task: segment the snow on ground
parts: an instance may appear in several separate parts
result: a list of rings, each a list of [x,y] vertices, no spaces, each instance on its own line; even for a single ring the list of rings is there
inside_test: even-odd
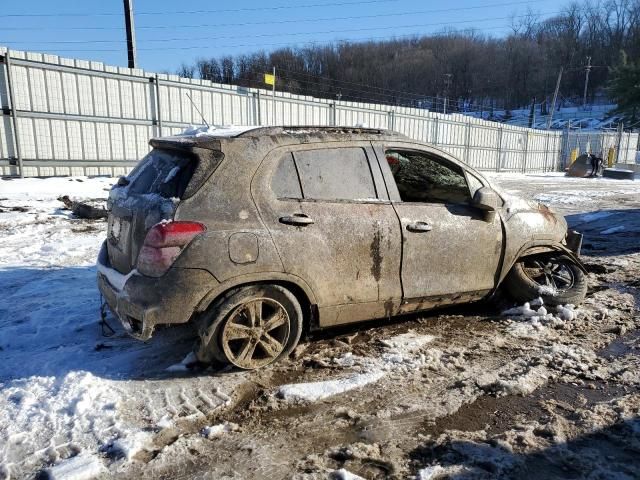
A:
[[[151,346],[128,338],[112,316],[108,320],[117,331],[113,337],[104,337],[98,324],[100,300],[96,284],[95,258],[106,233],[106,220],[87,221],[74,218],[57,198],[65,194],[76,200],[103,202],[114,179],[102,177],[0,180],[0,288],[4,294],[0,307],[0,469],[15,478],[35,475],[41,468],[49,466],[52,478],[84,478],[112,464],[130,460],[153,440],[146,430],[162,419],[204,418],[206,414],[229,404],[232,387],[226,388],[233,376],[211,384],[204,379],[153,379],[153,372],[161,372],[187,354],[194,338],[189,330],[166,329]]]
[[[357,372],[341,378],[305,383],[281,385],[277,391],[277,396],[285,400],[294,400],[317,401],[374,383],[387,374],[409,369],[413,370],[425,365],[427,360],[425,355],[418,351],[436,338],[429,335],[419,335],[412,332],[408,332],[381,341],[385,348],[384,353],[379,357],[358,357],[349,353],[333,360],[337,364],[344,367],[355,367]]]
[[[236,390],[251,376],[243,371],[191,376],[187,368],[194,335],[188,328],[161,329],[147,344],[129,339],[111,316],[108,321],[117,329],[113,337],[103,337],[98,324],[99,299],[95,283],[95,259],[106,230],[106,221],[75,220],[55,197],[66,194],[76,199],[104,199],[113,178],[78,178],[0,180],[0,283],[4,301],[0,306],[0,477],[33,477],[45,469],[52,478],[82,478],[148,471],[173,476],[167,466],[190,461],[191,451],[221,452],[220,465],[199,463],[195,471],[216,473],[239,468],[248,455],[243,445],[251,445],[250,471],[274,463],[273,456],[288,452],[316,452],[315,446],[279,448],[274,439],[279,435],[290,444],[289,428],[297,428],[296,444],[314,443],[314,433],[358,427],[361,416],[374,427],[363,428],[360,439],[370,440],[393,431],[389,445],[405,434],[408,411],[433,419],[444,417],[483,396],[529,395],[555,378],[576,383],[603,380],[637,389],[639,364],[624,356],[602,360],[595,351],[604,345],[601,321],[622,333],[636,308],[635,296],[624,288],[594,293],[577,310],[567,306],[551,310],[535,300],[493,320],[474,322],[476,330],[466,331],[470,315],[457,324],[448,317],[436,328],[416,321],[408,332],[391,334],[383,327],[372,328],[372,340],[333,351],[325,345],[320,353],[274,368],[257,377],[267,413],[295,409],[278,424],[260,417],[261,402],[248,405],[245,421],[221,418],[234,403]],[[595,414],[584,409],[579,430],[566,427],[575,418],[552,417],[546,425],[526,423],[501,434],[448,431],[442,438],[431,439],[440,450],[437,462],[421,463],[418,478],[439,478],[444,474],[473,476],[482,465],[489,465],[500,475],[528,462],[526,441],[543,448],[588,431],[589,421],[603,428],[625,421],[638,430],[637,417],[620,401],[599,406]],[[551,205],[572,213],[571,223],[608,242],[624,238],[619,244],[637,250],[632,239],[640,224],[637,209],[640,182],[610,180],[569,179],[557,174],[526,175],[503,174],[493,177],[510,191],[521,190],[531,197],[550,193]],[[350,444],[348,454],[363,465],[386,458],[380,448],[359,441]],[[640,264],[639,254],[607,254],[613,255],[597,266],[626,270]],[[361,471],[331,463],[324,472],[340,475]],[[345,452],[333,446],[327,458],[344,456]],[[310,424],[296,424],[308,408]],[[223,443],[231,437],[244,438],[243,443]],[[260,438],[261,423],[271,430]],[[284,462],[282,469],[289,474],[293,464]],[[257,425],[247,425],[255,414]],[[626,229],[603,233],[622,225]],[[627,202],[637,210],[622,208]],[[323,418],[322,405],[330,411]]]
[[[552,206],[560,210],[569,208],[590,209],[596,207],[604,201],[616,198],[619,202],[620,197],[637,197],[640,193],[640,179],[632,180],[620,180],[600,177],[596,178],[580,178],[568,177],[562,172],[533,173],[524,175],[520,173],[500,172],[483,172],[492,182],[502,186],[509,193],[516,195],[521,195],[523,190],[534,190],[532,195],[533,199]],[[606,212],[594,212],[593,216],[587,216],[583,221],[588,222],[607,217]],[[513,188],[516,184],[518,188]]]

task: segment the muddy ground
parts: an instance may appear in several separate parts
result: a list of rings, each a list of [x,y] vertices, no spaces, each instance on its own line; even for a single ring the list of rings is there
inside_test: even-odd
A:
[[[542,312],[530,317],[502,312],[512,304],[476,304],[316,333],[305,340],[290,359],[256,372],[224,370],[190,371],[179,363],[192,348],[194,337],[188,326],[160,330],[148,344],[129,339],[111,316],[107,318],[117,333],[105,337],[97,324],[99,303],[92,264],[105,231],[105,221],[80,221],[59,210],[56,188],[50,200],[20,196],[2,199],[0,251],[4,252],[0,283],[6,296],[0,310],[0,407],[0,478],[27,478],[68,473],[83,478],[327,479],[550,478],[640,478],[640,181],[567,179],[556,174],[491,176],[506,191],[544,202],[566,215],[571,226],[585,233],[583,257],[589,271],[589,298],[576,311]],[[93,192],[86,180],[74,182],[84,199]],[[27,217],[11,209],[24,207]]]
[[[574,319],[537,324],[526,319],[501,315],[501,306],[479,304],[315,334],[302,345],[296,358],[259,372],[243,373],[243,381],[227,410],[164,429],[155,439],[155,448],[142,454],[125,471],[127,478],[254,478],[258,479],[361,478],[640,478],[640,319],[637,312],[640,295],[640,198],[635,188],[609,181],[567,180],[557,176],[499,176],[494,180],[511,193],[545,201],[568,216],[569,224],[585,233],[584,260],[589,270],[589,297]],[[413,350],[405,350],[399,361],[384,364],[384,375],[377,381],[319,401],[282,397],[282,384],[325,381],[364,372],[390,350],[383,340],[407,333],[415,338],[430,339]],[[229,431],[209,439],[199,432],[203,426],[229,422]],[[198,373],[213,382],[227,373]],[[589,217],[585,213],[608,212]]]

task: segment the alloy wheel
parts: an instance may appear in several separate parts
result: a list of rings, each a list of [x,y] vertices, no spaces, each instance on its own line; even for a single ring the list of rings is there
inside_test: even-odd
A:
[[[237,307],[229,316],[224,326],[221,336],[222,348],[229,362],[243,369],[255,369],[269,364],[276,360],[285,349],[290,331],[290,322],[286,309],[278,302],[270,298],[256,298],[248,301]]]
[[[526,275],[533,281],[542,287],[548,287],[556,291],[566,291],[572,288],[575,283],[575,276],[573,272],[565,262],[551,259],[547,261],[538,259],[533,259],[524,262],[523,268]]]

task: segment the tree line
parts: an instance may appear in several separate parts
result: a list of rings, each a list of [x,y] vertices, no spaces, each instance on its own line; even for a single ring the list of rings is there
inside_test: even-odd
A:
[[[486,35],[477,30],[446,30],[436,34],[378,41],[344,42],[255,52],[248,54],[201,59],[192,65],[182,65],[177,73],[186,77],[196,77],[222,83],[265,88],[262,74],[277,70],[277,89],[303,95],[346,100],[422,107],[437,111],[469,111],[523,108],[534,102],[541,104],[543,111],[550,104],[559,71],[563,68],[560,96],[561,102],[581,102],[588,56],[591,66],[587,96],[589,101],[606,101],[613,76],[622,61],[633,64],[640,59],[640,0],[592,0],[570,3],[556,16],[544,18],[532,11],[512,18],[509,32],[504,36]]]

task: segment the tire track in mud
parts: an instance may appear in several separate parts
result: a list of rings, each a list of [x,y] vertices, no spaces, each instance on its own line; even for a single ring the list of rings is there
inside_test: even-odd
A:
[[[207,442],[185,435],[176,449],[185,452],[190,474],[222,474],[233,466],[231,478],[289,478],[292,471],[303,472],[338,466],[346,461],[334,460],[328,452],[345,445],[382,445],[384,451],[379,458],[359,459],[360,463],[382,462],[386,476],[403,475],[408,471],[409,458],[397,452],[408,452],[417,447],[419,436],[433,432],[440,421],[446,422],[461,411],[479,409],[478,404],[506,393],[478,380],[488,377],[498,379],[519,378],[528,368],[539,381],[530,386],[533,392],[554,392],[556,381],[584,382],[582,372],[563,365],[564,351],[543,364],[535,363],[555,344],[585,347],[585,351],[593,351],[617,338],[615,334],[601,332],[607,325],[590,323],[599,313],[594,310],[586,310],[583,318],[570,331],[550,329],[538,338],[524,340],[507,336],[504,319],[487,317],[438,317],[385,326],[366,332],[366,342],[347,345],[333,339],[319,340],[300,361],[255,374],[253,390],[235,407],[215,417],[240,424],[240,431]],[[448,368],[438,369],[428,365],[409,374],[391,372],[376,383],[318,402],[289,404],[276,398],[274,393],[282,383],[320,380],[343,375],[348,369],[331,365],[331,359],[347,351],[359,351],[373,357],[380,354],[379,340],[407,330],[438,337],[436,341],[426,346],[423,353],[440,350]],[[176,474],[175,468],[158,459],[147,464],[154,474]],[[507,395],[496,399],[508,398],[525,406],[533,402],[526,396]],[[594,295],[611,295],[608,290],[600,290]],[[189,444],[198,446],[189,454]]]

